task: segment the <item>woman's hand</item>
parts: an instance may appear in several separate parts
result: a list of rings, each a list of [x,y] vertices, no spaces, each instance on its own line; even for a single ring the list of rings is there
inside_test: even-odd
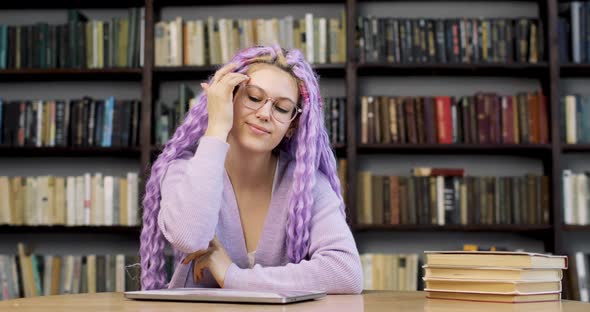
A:
[[[236,86],[250,77],[243,74],[232,72],[236,65],[235,63],[229,63],[216,72],[210,85],[206,83],[201,84],[207,97],[208,109],[208,127],[205,135],[216,136],[226,142],[227,136],[232,127],[233,121],[233,91]]]
[[[193,267],[194,276],[193,276],[195,284],[202,279],[202,269],[208,268],[221,288],[224,286],[225,274],[232,262],[223,246],[221,244],[215,236],[214,238],[210,243],[208,249],[197,251],[188,255],[182,262],[185,265],[194,260]]]

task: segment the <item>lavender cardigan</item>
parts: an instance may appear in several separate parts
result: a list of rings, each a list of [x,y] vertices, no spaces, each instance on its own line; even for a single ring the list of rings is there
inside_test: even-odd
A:
[[[325,175],[318,172],[313,192],[314,200],[311,217],[309,257],[297,264],[289,263],[286,245],[286,232],[288,193],[292,186],[292,179],[295,162],[290,160],[286,152],[280,155],[275,176],[271,201],[255,256],[255,265],[249,269],[248,256],[235,195],[224,166],[229,144],[217,138],[203,136],[195,154],[186,153],[182,158],[171,162],[161,180],[161,207],[158,218],[158,225],[166,239],[177,249],[186,254],[206,248],[216,234],[233,262],[226,272],[224,287],[229,288],[253,290],[258,289],[276,289],[322,290],[331,293],[356,294],[362,292],[363,280],[361,261],[352,234],[340,212],[340,202]],[[195,285],[193,279],[192,264],[178,265],[169,284],[169,288],[188,287],[220,287],[208,270],[204,270],[204,278]]]

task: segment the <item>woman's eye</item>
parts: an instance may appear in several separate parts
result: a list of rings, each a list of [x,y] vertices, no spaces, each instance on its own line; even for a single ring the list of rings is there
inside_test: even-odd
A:
[[[260,101],[260,99],[255,97],[249,96],[249,98],[251,101],[258,102]]]
[[[279,113],[285,113],[285,114],[289,112],[289,110],[282,108],[278,106],[275,107]]]

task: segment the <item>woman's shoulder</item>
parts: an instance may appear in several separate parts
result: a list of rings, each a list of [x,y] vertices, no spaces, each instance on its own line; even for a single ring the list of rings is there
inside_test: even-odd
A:
[[[194,156],[194,152],[187,150],[180,152],[177,158],[167,161],[163,166],[164,171],[160,176],[159,183],[161,185],[165,178],[171,175],[177,175],[186,173],[186,168],[189,164],[190,159]]]
[[[188,166],[189,161],[193,154],[187,151],[182,151],[178,158],[173,159],[165,163],[163,168],[164,172],[160,176],[160,186],[167,177],[180,175],[186,173],[186,166]]]

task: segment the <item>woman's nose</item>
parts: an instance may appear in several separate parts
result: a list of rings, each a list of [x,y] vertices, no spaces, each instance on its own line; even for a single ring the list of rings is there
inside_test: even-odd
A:
[[[256,112],[256,117],[263,119],[266,121],[270,120],[273,102],[271,101],[273,100],[267,99],[263,105],[263,106],[259,108]]]

